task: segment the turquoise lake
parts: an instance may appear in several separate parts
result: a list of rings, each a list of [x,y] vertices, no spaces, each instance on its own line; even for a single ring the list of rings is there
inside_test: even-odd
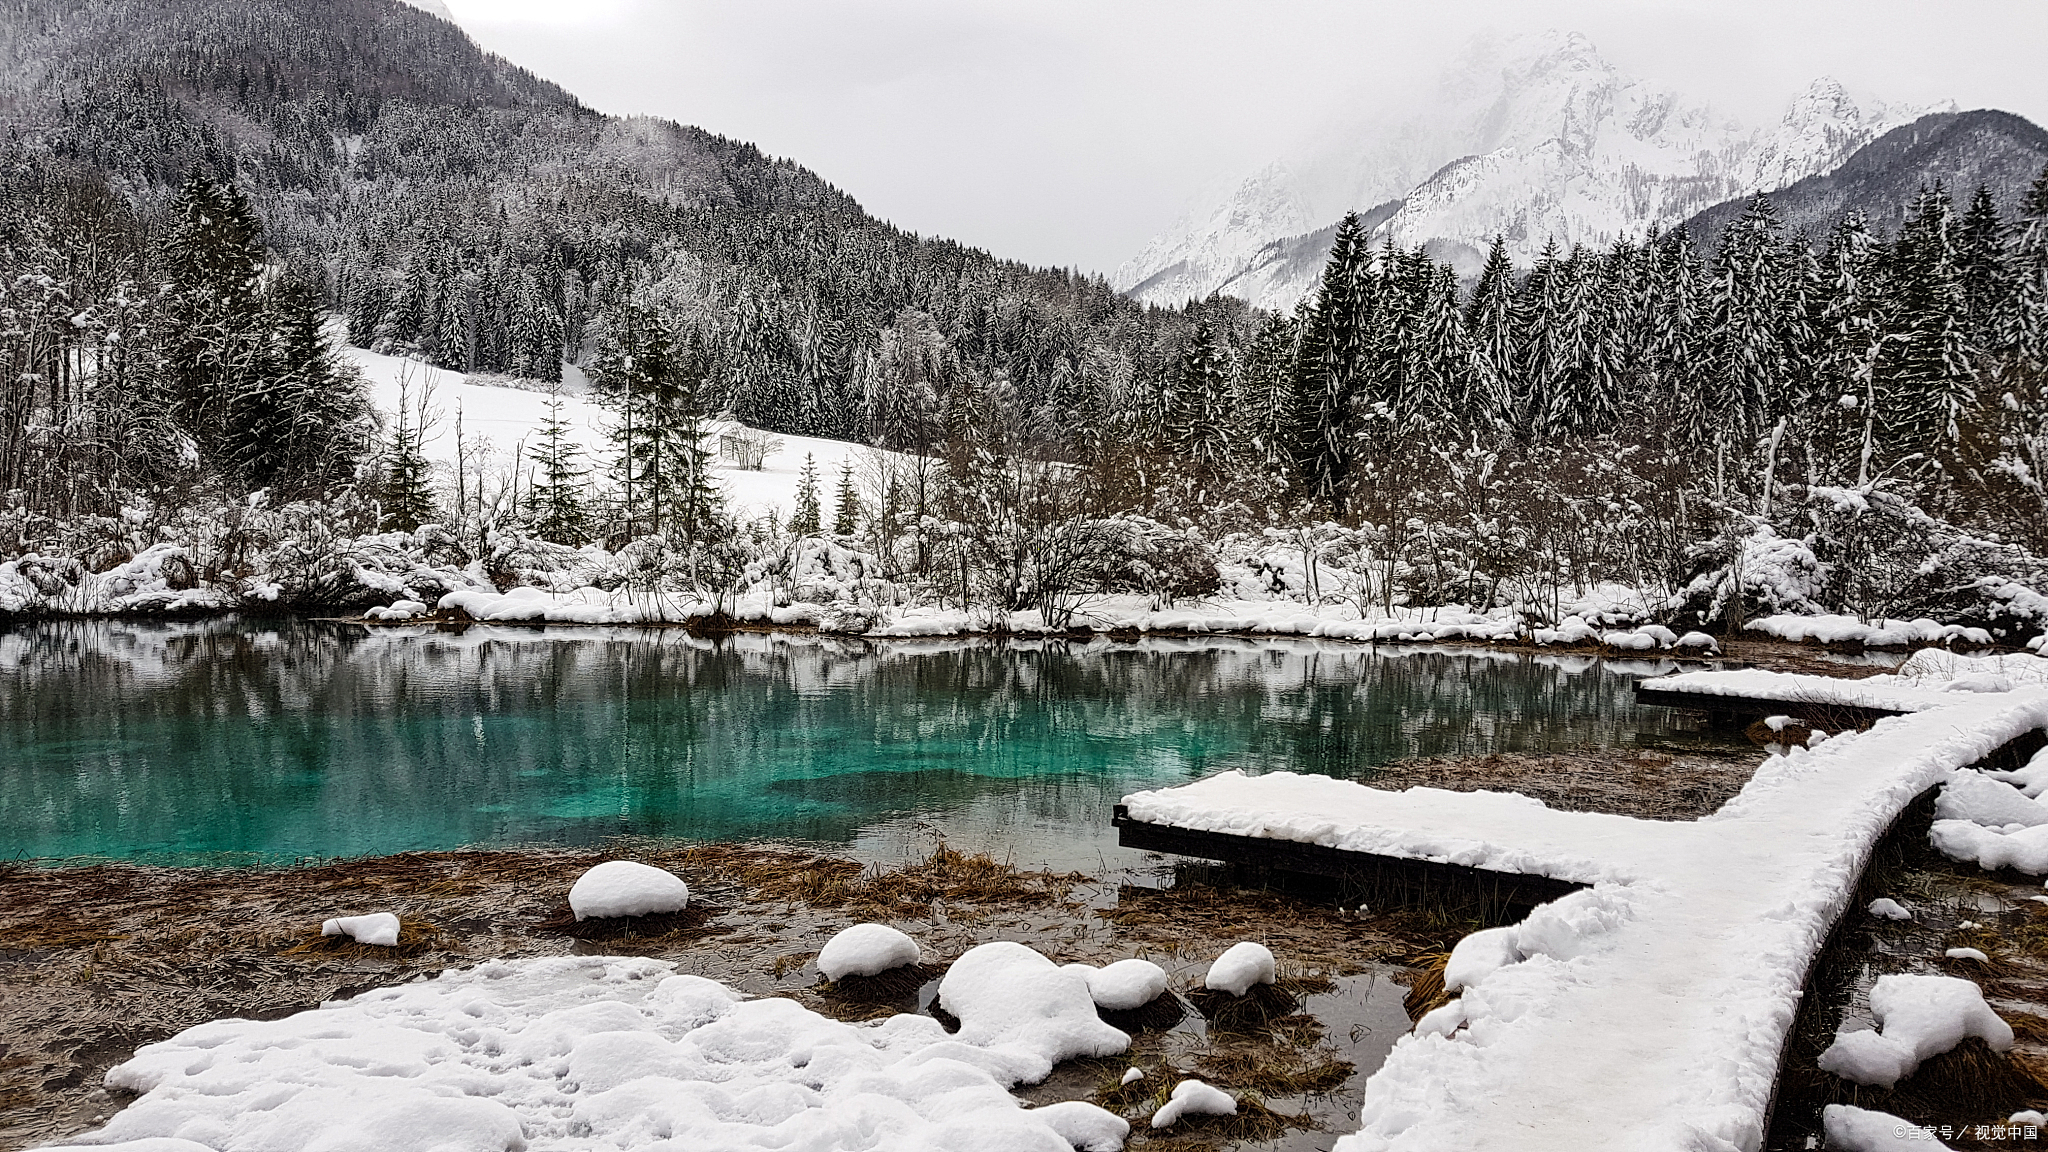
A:
[[[0,630],[0,829],[9,858],[106,857],[165,863],[251,863],[485,845],[594,843],[616,835],[801,841],[883,859],[928,848],[936,837],[1024,862],[1085,867],[1116,854],[1110,807],[1129,790],[1180,783],[1225,768],[1310,771],[1357,778],[1406,755],[1691,742],[1682,718],[1632,704],[1630,683],[1670,663],[1513,655],[1480,650],[1229,639],[1067,642],[863,642],[784,634],[697,639],[677,630],[471,628],[459,633],[321,623],[225,620],[199,623],[57,622]]]

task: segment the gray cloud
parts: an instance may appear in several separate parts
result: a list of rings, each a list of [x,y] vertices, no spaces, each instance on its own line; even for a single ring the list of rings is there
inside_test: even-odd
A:
[[[1775,118],[1793,92],[1823,73],[1886,101],[2000,107],[2048,124],[2048,71],[2038,67],[2039,46],[2048,42],[2048,6],[2031,0],[1861,0],[1851,3],[1504,0],[1421,4],[1190,0],[1008,4],[928,1],[756,0],[736,4],[660,0],[446,0],[482,44],[560,83],[604,112],[657,114],[751,141],[807,165],[895,223],[1036,262],[1107,271],[1189,206],[1191,199],[1285,151],[1301,133],[1369,109],[1443,67],[1473,34],[1557,27],[1584,31],[1615,64],[1754,121]]]

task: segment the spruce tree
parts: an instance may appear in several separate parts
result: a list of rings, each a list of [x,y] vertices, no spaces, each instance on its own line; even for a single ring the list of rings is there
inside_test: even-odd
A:
[[[1520,377],[1516,353],[1520,321],[1515,271],[1505,249],[1504,237],[1496,235],[1466,311],[1465,327],[1472,360],[1475,400],[1470,421],[1476,426],[1513,427],[1516,422],[1516,406]]]
[[[1174,387],[1162,416],[1164,447],[1175,456],[1180,466],[1197,475],[1214,476],[1223,473],[1231,453],[1227,425],[1232,381],[1229,361],[1208,315],[1198,315],[1188,346],[1180,354],[1170,377]]]
[[[646,308],[625,303],[608,318],[605,335],[590,366],[598,401],[613,409],[615,421],[610,433],[618,451],[613,471],[625,505],[627,531],[666,536],[674,540],[705,541],[722,538],[726,529],[721,501],[710,480],[708,454],[703,447],[704,364],[695,349]]]
[[[439,416],[432,406],[432,389],[428,386],[415,387],[410,371],[402,371],[398,378],[399,393],[394,425],[384,449],[382,490],[380,496],[383,529],[412,532],[435,517],[431,467],[424,455],[423,445]]]
[[[789,525],[792,533],[799,538],[819,535],[822,528],[822,514],[818,486],[818,474],[812,454],[807,453],[800,472],[796,498],[796,508]]]
[[[2014,281],[2007,313],[2000,322],[1997,346],[2021,356],[2038,368],[2048,368],[2048,166],[2044,168],[2023,199],[2009,247],[2009,269]]]
[[[1369,269],[1362,227],[1356,213],[1347,213],[1337,230],[1300,346],[1296,372],[1294,454],[1297,468],[1311,497],[1342,507],[1355,450],[1354,401],[1358,393],[1364,352]]]
[[[854,480],[851,462],[843,460],[835,496],[834,534],[842,537],[855,535],[859,530],[861,510],[859,493]]]
[[[1975,375],[1967,339],[1969,319],[1949,198],[1939,184],[1920,195],[1892,250],[1889,328],[1900,336],[1880,361],[1880,418],[1884,433],[1880,467],[1890,467],[1917,453],[1937,464],[1960,434],[1960,417],[1973,398]]]
[[[550,389],[547,412],[530,453],[534,475],[529,484],[527,506],[529,530],[542,539],[575,546],[584,542],[589,536],[589,517],[585,497],[585,468],[581,466],[581,448],[569,438],[569,424],[564,420],[560,381],[555,381]]]
[[[2000,350],[2003,321],[2015,305],[2015,279],[2008,261],[2006,229],[1988,187],[1978,186],[1961,223],[1957,244],[1958,273],[1966,303],[1967,319],[1965,335],[1974,350],[1987,352]]]

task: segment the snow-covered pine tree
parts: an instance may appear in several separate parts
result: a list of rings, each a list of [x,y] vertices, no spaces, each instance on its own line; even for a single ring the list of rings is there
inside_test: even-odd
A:
[[[850,461],[842,461],[839,480],[835,493],[835,504],[833,530],[834,534],[842,537],[855,535],[860,531],[861,501]]]
[[[1443,441],[1472,420],[1471,408],[1483,402],[1475,377],[1476,357],[1467,342],[1456,272],[1450,265],[1431,268],[1418,318],[1415,405],[1415,419],[1432,441]]]
[[[398,397],[392,430],[383,450],[380,498],[382,527],[387,530],[410,532],[436,517],[431,466],[424,456],[423,445],[440,414],[432,407],[432,385],[415,384],[412,372],[402,369],[398,376]]]
[[[1572,358],[1579,318],[1573,311],[1578,294],[1572,280],[1577,270],[1563,259],[1554,237],[1547,242],[1522,288],[1520,311],[1522,321],[1516,356],[1522,388],[1514,403],[1516,430],[1523,438],[1541,440],[1567,430],[1571,399],[1567,376],[1576,366]]]
[[[1222,347],[1209,315],[1199,314],[1188,344],[1177,358],[1170,379],[1172,386],[1169,403],[1161,414],[1163,447],[1174,457],[1176,465],[1191,475],[1207,478],[1222,476],[1233,453],[1228,430],[1231,422],[1232,370],[1227,350]]]
[[[818,535],[822,529],[822,512],[818,484],[818,474],[812,453],[806,453],[804,463],[800,471],[796,497],[795,511],[789,523],[789,528],[793,535],[800,538]]]
[[[1962,219],[1957,242],[1958,272],[1966,302],[1968,319],[1965,335],[1973,349],[1982,352],[2000,352],[2003,321],[2016,305],[2016,281],[2008,261],[2007,230],[1989,188],[1979,184]]]
[[[1520,324],[1516,274],[1505,249],[1504,238],[1497,234],[1465,312],[1465,329],[1471,354],[1475,400],[1467,421],[1470,426],[1485,428],[1511,428],[1516,425],[1517,398],[1521,391],[1517,352]]]
[[[585,488],[587,471],[582,465],[581,447],[569,438],[569,425],[564,418],[560,380],[552,382],[545,417],[528,452],[533,465],[526,503],[528,529],[544,540],[579,546],[589,538],[589,517]]]
[[[1781,331],[1789,296],[1784,255],[1776,212],[1767,195],[1759,193],[1723,235],[1714,265],[1707,340],[1714,391],[1708,406],[1713,426],[1708,431],[1724,457],[1719,464],[1723,478],[1739,475],[1737,465],[1785,407],[1791,377]]]
[[[1354,451],[1355,424],[1352,409],[1359,387],[1365,341],[1363,318],[1366,306],[1369,255],[1357,213],[1348,213],[1338,227],[1302,340],[1296,365],[1294,458],[1309,496],[1342,507]]]
[[[2023,198],[2009,244],[2009,268],[2014,280],[2010,306],[2001,322],[1997,346],[2016,353],[2036,367],[2048,370],[2048,168],[2044,168]]]
[[[1247,348],[1239,378],[1237,408],[1243,428],[1251,436],[1246,457],[1255,467],[1260,477],[1270,483],[1281,484],[1294,465],[1291,450],[1293,368],[1296,360],[1299,329],[1296,320],[1284,314],[1273,315],[1260,327]]]
[[[618,453],[613,469],[625,504],[625,527],[628,532],[667,536],[674,543],[722,539],[726,527],[722,504],[708,477],[708,455],[702,445],[704,416],[699,399],[703,388],[704,367],[694,348],[646,308],[626,302],[608,317],[603,340],[592,360],[590,373],[598,400],[613,409],[616,420],[610,432]]]
[[[1920,195],[1892,248],[1890,260],[1889,327],[1900,337],[1879,360],[1879,415],[1883,435],[1878,460],[1879,468],[1891,468],[1916,453],[1937,465],[1960,434],[1961,415],[1973,399],[1975,376],[1967,334],[1969,315],[1961,277],[1952,211],[1946,191],[1938,184]]]

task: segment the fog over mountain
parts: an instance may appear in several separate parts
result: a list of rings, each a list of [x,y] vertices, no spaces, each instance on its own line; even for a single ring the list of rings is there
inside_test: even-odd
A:
[[[1791,98],[1777,123],[1755,126],[1718,112],[1710,102],[1622,72],[1580,33],[1555,31],[1509,39],[1479,38],[1407,107],[1363,107],[1242,180],[1221,202],[1185,217],[1118,268],[1111,282],[1144,301],[1167,304],[1222,291],[1266,307],[1289,308],[1307,292],[1327,255],[1330,227],[1348,210],[1370,214],[1376,239],[1424,245],[1468,274],[1476,272],[1488,241],[1500,233],[1519,263],[1531,262],[1549,240],[1596,245],[1679,222],[1714,204],[1833,170],[1870,140],[1929,111],[1858,98],[1825,76]]]

